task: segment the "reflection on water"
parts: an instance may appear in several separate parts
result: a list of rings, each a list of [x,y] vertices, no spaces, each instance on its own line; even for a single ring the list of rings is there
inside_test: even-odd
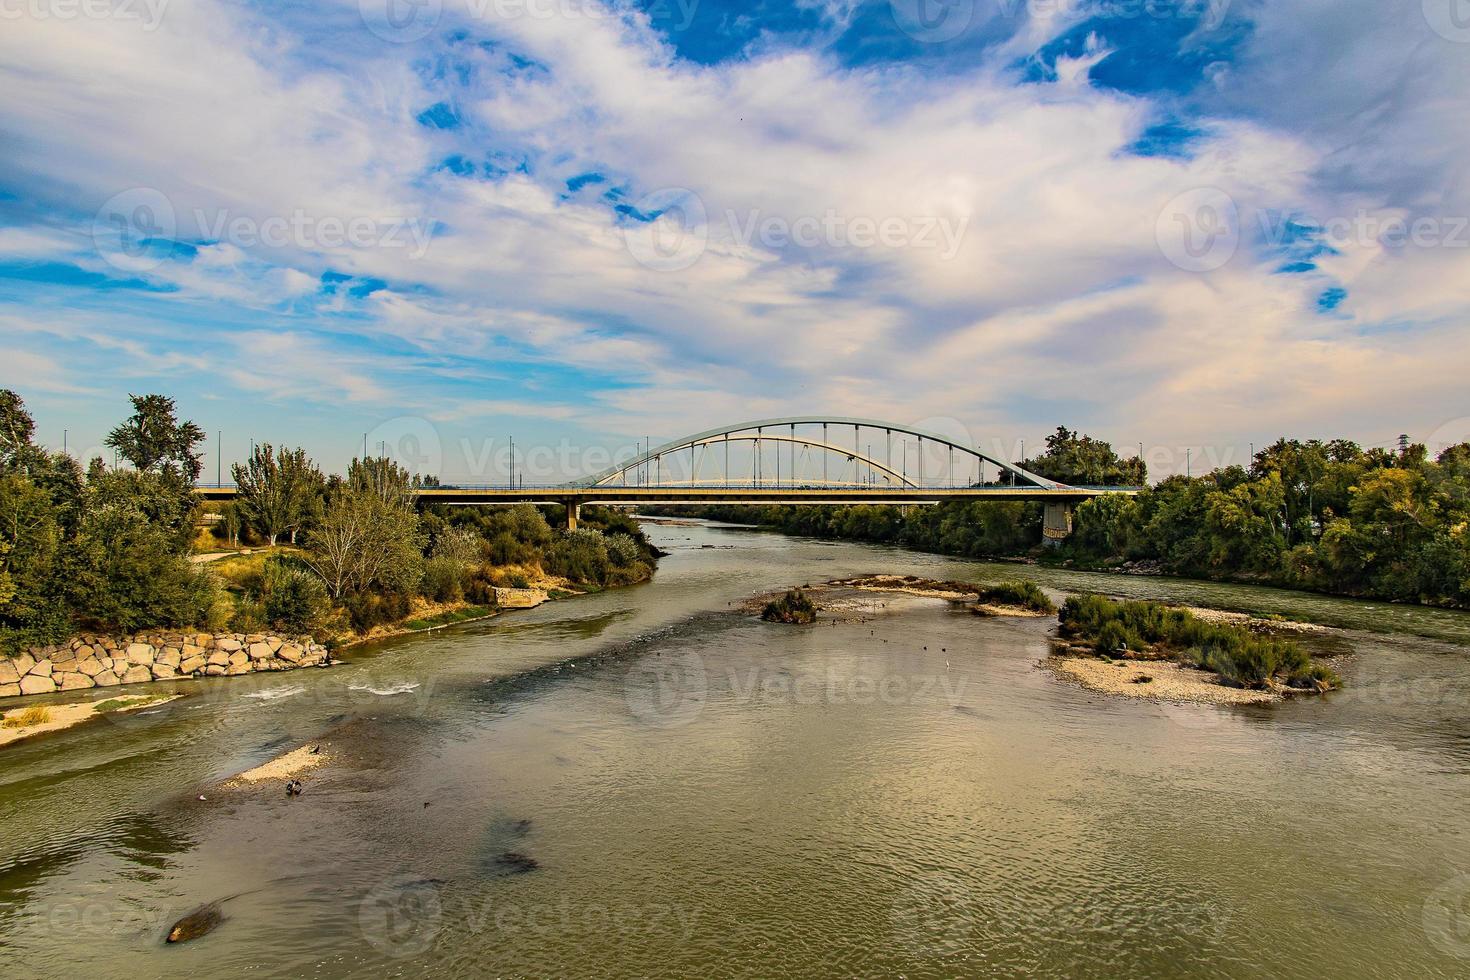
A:
[[[875,570],[948,577],[1030,574],[1056,588],[1094,577],[966,563],[858,545],[825,545],[747,531],[665,526],[650,530],[670,554],[656,582],[376,646],[333,670],[177,686],[191,695],[141,717],[9,748],[0,773],[0,951],[14,975],[179,976],[244,972],[324,976],[970,975],[1463,976],[1470,967],[1466,922],[1470,675],[1462,650],[1404,636],[1353,634],[1345,692],[1271,707],[1238,708],[1117,702],[1061,682],[1035,666],[1048,649],[1046,620],[980,620],[922,600],[898,600],[855,621],[797,629],[764,624],[732,611],[751,592]],[[341,761],[307,777],[305,794],[210,798],[210,782],[331,730]],[[1103,577],[1107,591],[1262,608],[1301,599],[1224,586]],[[203,903],[223,899],[224,924],[196,943],[163,947],[167,925]],[[1412,630],[1453,637],[1460,621],[1428,612]],[[1310,597],[1345,622],[1369,615],[1353,604]]]

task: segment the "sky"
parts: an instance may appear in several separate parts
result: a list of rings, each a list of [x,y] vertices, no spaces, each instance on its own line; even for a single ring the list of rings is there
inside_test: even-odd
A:
[[[1470,4],[1454,0],[656,0],[602,4],[587,0],[0,0],[0,385],[18,390],[37,417],[39,441],[90,456],[126,411],[128,393],[165,392],[208,431],[206,480],[260,441],[301,446],[334,471],[369,444],[407,453],[420,469],[462,482],[502,480],[511,436],[533,481],[551,482],[600,470],[614,454],[736,421],[787,415],[859,415],[940,430],[1012,459],[1061,424],[1146,454],[1155,475],[1237,462],[1279,435],[1391,443],[1401,432],[1435,446],[1470,438]]]

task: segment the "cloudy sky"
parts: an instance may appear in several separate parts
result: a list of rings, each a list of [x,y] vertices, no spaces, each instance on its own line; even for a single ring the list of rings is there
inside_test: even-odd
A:
[[[1436,440],[1470,437],[1470,125],[1470,12],[1463,0],[648,0],[604,6],[589,0],[0,0],[0,382],[28,399],[46,442],[86,453],[124,411],[127,392],[168,392],[221,443],[226,466],[255,439],[299,444],[338,469],[364,442],[415,440],[449,479],[493,478],[504,439],[554,449],[538,479],[596,469],[606,452],[741,420],[792,414],[863,415],[951,430],[1002,453],[1063,423],[1148,452],[1156,472],[1233,459],[1277,435]]]

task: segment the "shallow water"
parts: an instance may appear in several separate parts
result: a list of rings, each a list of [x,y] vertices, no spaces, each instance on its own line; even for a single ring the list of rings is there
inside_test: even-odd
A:
[[[1455,977],[1470,966],[1470,665],[1465,648],[1404,633],[1466,638],[1468,616],[1234,587],[982,565],[854,544],[828,544],[739,529],[660,525],[649,532],[669,551],[654,582],[373,647],[334,669],[177,685],[193,694],[156,710],[13,746],[0,757],[0,958],[7,976],[733,976],[894,975]],[[986,579],[1028,574],[1045,584],[1299,614],[1304,604],[1339,623],[1404,631],[1350,634],[1345,692],[1263,708],[1153,705],[1107,699],[1062,682],[1035,666],[1047,651],[1048,620],[982,620],[929,601],[878,595],[868,621],[798,628],[767,625],[731,611],[749,593],[872,571]],[[210,783],[334,729],[332,767],[305,776],[305,795],[215,793]],[[163,946],[168,925],[201,904],[231,896],[218,930],[187,945]]]

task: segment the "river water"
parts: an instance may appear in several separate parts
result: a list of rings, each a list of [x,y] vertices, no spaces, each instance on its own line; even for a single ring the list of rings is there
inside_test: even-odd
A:
[[[19,744],[0,754],[0,970],[5,977],[678,976],[1161,976],[1464,977],[1470,974],[1470,664],[1470,617],[1233,587],[1022,569],[716,526],[649,526],[650,537],[670,551],[653,582],[354,652],[350,663],[327,670],[180,684],[191,695],[156,709]],[[750,593],[880,570],[954,579],[1033,575],[1050,589],[1091,588],[1318,617],[1375,630],[1332,641],[1348,690],[1269,707],[1229,708],[1126,702],[1089,693],[1040,669],[1052,620],[983,620],[925,600],[879,596],[863,618],[799,628],[764,624],[734,610]],[[291,800],[273,784],[252,793],[216,789],[215,781],[326,733],[334,759]],[[165,947],[167,926],[196,907],[222,898],[223,924],[197,941]]]

